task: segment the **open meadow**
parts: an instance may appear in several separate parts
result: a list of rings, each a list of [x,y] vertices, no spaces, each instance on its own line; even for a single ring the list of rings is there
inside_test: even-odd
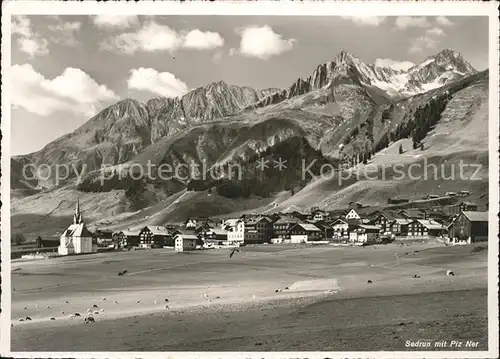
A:
[[[92,254],[28,262],[14,260],[12,264],[12,351],[193,351],[342,350],[416,350],[405,346],[406,341],[430,341],[433,347],[424,350],[452,350],[457,348],[434,348],[434,341],[471,340],[479,344],[470,350],[487,350],[487,247],[480,245],[448,247],[435,243],[412,242],[402,245],[398,243],[361,248],[328,246],[274,245],[246,246],[230,258],[228,250],[208,250],[189,253],[176,253],[167,249]],[[83,324],[88,310],[92,311],[95,323]],[[447,269],[454,271],[455,276],[446,276]],[[128,270],[124,276],[116,275],[122,270]],[[79,312],[81,317],[69,318]]]

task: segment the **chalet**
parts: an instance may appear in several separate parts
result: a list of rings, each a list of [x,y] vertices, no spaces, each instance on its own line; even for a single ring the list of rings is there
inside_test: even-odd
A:
[[[228,219],[221,224],[221,229],[228,231],[228,243],[231,244],[244,244],[245,228],[245,222],[240,219]]]
[[[161,226],[146,226],[140,230],[139,237],[139,246],[145,248],[161,248],[164,246],[173,246],[173,239],[172,235],[165,227]]]
[[[449,232],[449,236],[453,243],[460,242],[474,243],[488,240],[488,212],[484,212],[464,211],[459,214],[448,227]]]
[[[219,245],[223,245],[227,244],[228,240],[228,233],[226,230],[219,228],[211,228],[204,232],[203,234],[203,238],[206,244],[207,243],[211,243]]]
[[[350,220],[360,220],[361,218],[359,214],[353,209],[352,209],[345,215],[345,219]]]
[[[387,212],[381,212],[375,219],[371,221],[371,224],[375,225],[381,228],[382,232],[382,234],[388,234],[392,233],[392,224],[395,220],[396,218],[391,214]]]
[[[462,212],[466,211],[477,212],[478,208],[478,205],[474,203],[466,201],[462,201],[457,205],[459,210],[459,213]]]
[[[174,238],[174,249],[179,252],[195,250],[196,246],[199,241],[197,234],[189,230],[176,234]]]
[[[415,219],[410,222],[406,225],[402,226],[402,231],[409,237],[419,237],[440,236],[445,232],[446,228],[441,224],[433,220]]]
[[[349,226],[348,222],[340,218],[338,218],[338,219],[330,223],[331,228],[332,226],[333,232],[333,238],[336,239],[340,240],[344,239],[348,239],[349,235],[348,232]]]
[[[193,230],[195,229],[197,225],[197,221],[195,220],[187,220],[184,226],[186,230],[187,229],[189,230]]]
[[[424,219],[425,215],[421,210],[417,209],[403,209],[399,211],[398,210],[398,215],[400,215],[404,218],[415,220],[413,219]]]
[[[317,211],[312,212],[308,219],[310,219],[315,222],[322,222],[331,220],[331,217],[329,212],[320,210],[315,210]]]
[[[355,244],[371,243],[377,240],[380,236],[381,232],[381,228],[377,226],[373,225],[368,225],[360,224],[352,227],[349,231],[349,241]]]
[[[112,231],[104,229],[97,229],[94,234],[95,239],[98,246],[106,246],[112,244],[113,244],[114,240]]]
[[[311,242],[318,241],[322,240],[322,233],[320,229],[314,225],[309,223],[298,223],[291,227],[288,232],[288,237],[291,243],[306,243]]]
[[[426,219],[428,220],[416,220],[422,225],[424,229],[424,233],[427,233],[427,236],[436,237],[442,236],[446,231],[446,227],[440,223],[436,221],[431,219]]]
[[[126,229],[128,230],[119,231],[117,235],[119,246],[123,248],[128,248],[135,247],[139,246],[140,238],[140,231],[139,229],[135,230],[130,230]]]
[[[324,223],[313,223],[316,227],[320,229],[322,238],[325,240],[332,240],[334,232],[332,227],[328,224]]]
[[[245,229],[244,227],[245,234],[244,239],[244,243],[253,244],[257,244],[268,243],[272,237],[273,231],[273,224],[270,218],[264,216],[255,217],[249,218],[245,221]]]
[[[297,224],[302,222],[302,221],[294,217],[290,216],[282,216],[282,217],[273,223],[273,237],[278,238],[289,238],[289,230],[294,226]]]
[[[406,236],[407,234],[408,225],[412,220],[404,218],[395,218],[391,223],[391,233],[397,236]]]

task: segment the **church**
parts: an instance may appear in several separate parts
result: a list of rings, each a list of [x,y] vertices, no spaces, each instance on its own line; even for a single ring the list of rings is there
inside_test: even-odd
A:
[[[58,250],[59,255],[68,255],[94,252],[92,241],[92,235],[84,223],[80,211],[79,199],[76,205],[73,222],[63,233],[60,237],[60,243]]]

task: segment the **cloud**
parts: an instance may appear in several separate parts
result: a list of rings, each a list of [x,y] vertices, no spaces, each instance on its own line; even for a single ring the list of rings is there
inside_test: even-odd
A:
[[[224,46],[224,40],[219,33],[213,32],[203,32],[197,29],[195,29],[186,34],[184,38],[183,46],[187,48],[204,50],[205,49],[212,49]]]
[[[90,116],[96,113],[97,108],[103,102],[115,100],[119,98],[109,89],[104,85],[99,84],[87,74],[81,70],[76,68],[66,68],[61,75],[53,79],[46,79],[43,75],[39,73],[29,64],[12,66],[12,103],[14,107],[22,108],[27,111],[42,116],[47,116],[59,111],[68,111],[76,114]]]
[[[97,15],[92,17],[93,22],[98,28],[107,29],[125,29],[133,26],[139,23],[138,17],[135,15],[121,15],[123,16],[115,15]]]
[[[453,22],[448,19],[447,17],[443,16],[438,16],[436,19],[436,21],[439,25],[444,26],[449,26],[453,25]]]
[[[342,16],[343,19],[350,20],[356,24],[362,26],[377,26],[381,24],[387,18],[383,16]]]
[[[416,65],[415,64],[409,61],[397,61],[390,59],[386,58],[384,59],[376,59],[375,64],[376,67],[383,67],[390,68],[394,70],[401,70],[406,71],[412,67]]]
[[[276,33],[271,27],[266,25],[261,27],[253,26],[238,30],[241,37],[239,53],[245,56],[254,57],[265,60],[271,57],[291,50],[295,44],[296,40],[292,38],[286,39],[280,34]],[[230,50],[230,54],[234,54],[235,50]]]
[[[59,19],[57,20],[59,21],[55,24],[48,25],[48,29],[53,33],[49,35],[51,42],[63,44],[69,46],[74,46],[78,44],[78,42],[76,39],[76,35],[82,26],[81,22],[65,22]]]
[[[186,48],[202,50],[207,50],[222,46],[224,41],[220,34],[213,32],[203,32],[197,29],[182,34],[165,25],[161,25],[153,21],[149,21],[136,31],[133,32],[123,33],[108,39],[101,43],[101,48],[105,50],[123,52],[127,54],[132,54],[139,51],[145,52],[166,51],[172,52],[180,48]]]
[[[437,28],[428,29],[426,32],[427,35],[434,36],[446,36],[445,32],[441,29],[436,27]]]
[[[32,58],[38,55],[45,55],[49,53],[48,46],[48,41],[37,34],[32,30],[31,20],[27,17],[23,15],[17,16],[12,16],[12,35],[16,35],[18,37],[16,41],[18,45],[19,50],[27,54]]]
[[[403,30],[411,27],[424,28],[430,27],[431,25],[427,18],[425,17],[407,17],[401,16],[396,19],[395,23],[396,27]]]
[[[148,91],[155,94],[166,97],[177,97],[183,95],[189,91],[187,84],[175,77],[175,75],[169,72],[159,72],[152,68],[144,68],[131,69],[127,83],[129,89],[134,89],[144,91]]]
[[[435,49],[438,43],[438,41],[432,37],[430,36],[424,35],[426,36],[421,36],[413,40],[408,52],[416,54],[424,52],[426,50]]]

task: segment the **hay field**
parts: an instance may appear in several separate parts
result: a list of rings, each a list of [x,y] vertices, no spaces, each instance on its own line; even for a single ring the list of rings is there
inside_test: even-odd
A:
[[[397,244],[360,248],[321,246],[309,248],[291,245],[268,245],[245,247],[230,259],[228,250],[197,251],[190,254],[159,250],[106,253],[31,262],[14,261],[12,277],[12,351],[139,351],[214,350],[218,351],[313,350],[405,350],[405,340],[474,340],[479,343],[476,350],[487,350],[487,248],[479,246],[444,247],[438,244],[413,242],[403,246]],[[98,307],[94,323],[85,325],[82,319],[95,303]],[[447,268],[456,272],[454,277],[445,275]],[[75,312],[82,313],[82,318],[68,318]],[[118,271],[128,270],[124,276],[117,276]],[[30,315],[32,321],[18,321]]]

